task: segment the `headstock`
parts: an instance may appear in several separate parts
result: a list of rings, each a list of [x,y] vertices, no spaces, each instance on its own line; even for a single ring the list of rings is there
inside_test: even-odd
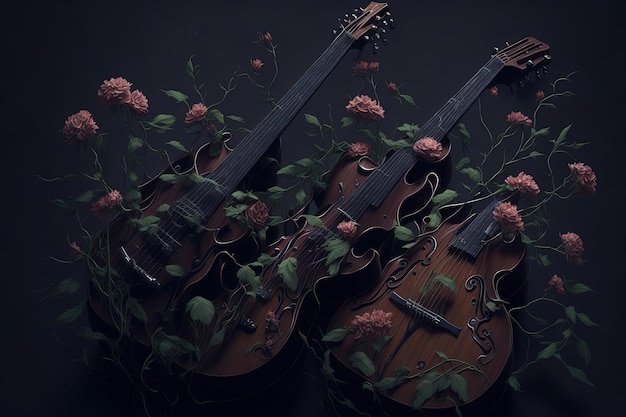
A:
[[[346,13],[343,18],[339,18],[340,24],[340,30],[333,31],[334,34],[345,33],[352,37],[355,41],[373,42],[373,49],[375,53],[379,48],[378,41],[386,43],[385,36],[388,28],[393,28],[394,23],[391,14],[388,10],[388,3],[371,2],[367,7],[354,9],[351,14]]]
[[[538,78],[541,75],[540,68],[545,72],[546,66],[550,63],[552,58],[549,54],[550,48],[547,44],[533,37],[526,37],[512,44],[508,44],[505,48],[500,50],[496,48],[493,55],[498,57],[503,63],[507,67],[519,70],[523,73],[526,74],[534,70]]]

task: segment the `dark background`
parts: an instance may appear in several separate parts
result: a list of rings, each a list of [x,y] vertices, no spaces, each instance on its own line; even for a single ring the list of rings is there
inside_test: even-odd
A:
[[[73,239],[72,219],[60,217],[46,202],[65,191],[36,179],[36,174],[54,176],[71,169],[74,151],[64,146],[60,131],[66,118],[84,107],[92,109],[103,130],[107,130],[104,114],[98,109],[96,91],[103,80],[122,75],[148,97],[151,113],[182,111],[158,89],[173,89],[193,93],[184,66],[191,55],[200,66],[202,79],[218,98],[217,83],[225,82],[237,66],[247,72],[250,58],[262,57],[262,48],[253,42],[260,32],[270,31],[278,45],[279,75],[273,92],[280,98],[329,44],[339,16],[366,2],[320,0],[316,1],[206,1],[66,2],[62,5],[38,1],[3,6],[2,20],[3,70],[3,144],[4,214],[1,288],[2,376],[0,411],[4,416],[106,416],[139,415],[130,392],[105,385],[105,375],[91,369],[82,359],[84,340],[53,320],[78,299],[47,299],[47,290],[69,272],[44,259],[50,255],[65,257],[67,238]],[[511,395],[504,409],[510,416],[601,416],[622,406],[625,370],[622,344],[625,287],[622,267],[624,223],[621,210],[623,177],[623,49],[619,43],[624,31],[618,2],[502,1],[390,1],[396,27],[377,56],[366,47],[361,54],[351,50],[302,111],[325,116],[329,102],[337,109],[354,94],[359,84],[347,77],[357,59],[381,61],[379,82],[394,81],[418,102],[415,108],[404,107],[401,119],[421,125],[488,60],[493,47],[531,34],[550,44],[553,61],[546,76],[524,91],[500,87],[500,113],[533,108],[535,88],[549,89],[549,83],[576,70],[569,88],[575,92],[546,123],[558,129],[572,122],[571,138],[593,143],[578,155],[598,174],[598,194],[591,199],[560,202],[551,208],[551,229],[560,232],[575,231],[584,239],[586,264],[566,270],[569,277],[586,283],[596,291],[576,298],[576,309],[587,313],[600,327],[579,327],[579,335],[588,342],[593,359],[585,371],[595,387],[589,387],[571,378],[561,366],[548,361],[531,369],[524,382],[524,392]],[[224,104],[225,112],[243,116],[250,128],[268,111],[255,89],[242,79],[235,99]],[[284,162],[308,155],[313,145],[302,116],[298,116],[282,137]],[[319,416],[319,390],[305,383],[299,395],[281,399],[289,404],[287,415]],[[468,126],[477,121],[474,107],[466,116]]]

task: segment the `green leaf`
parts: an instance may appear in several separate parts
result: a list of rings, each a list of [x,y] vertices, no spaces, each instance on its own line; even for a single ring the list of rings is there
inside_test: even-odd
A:
[[[297,258],[293,257],[288,257],[278,264],[278,274],[282,277],[283,281],[287,286],[290,290],[295,291],[298,285],[297,268]]]
[[[392,389],[400,385],[406,379],[402,377],[393,376],[395,377],[385,377],[373,384],[373,387],[379,390],[387,390]]]
[[[159,177],[160,180],[169,184],[173,184],[177,183],[180,179],[180,175],[176,174],[161,174]]]
[[[175,116],[167,114],[157,114],[151,122],[147,122],[149,126],[155,128],[158,132],[162,133],[168,130],[171,130],[171,128],[175,122],[176,119]]]
[[[574,306],[567,306],[566,308],[565,306],[565,311],[566,315],[571,322],[576,323],[577,314]]]
[[[441,223],[442,221],[442,217],[440,212],[439,209],[434,209],[424,220],[428,222],[429,227],[434,228],[438,227]]]
[[[244,121],[244,119],[242,117],[234,115],[226,115],[225,117],[228,119],[232,120],[236,122],[243,123]]]
[[[182,277],[186,274],[182,266],[174,264],[170,264],[165,266],[165,270],[171,275],[175,277]]]
[[[583,313],[577,313],[577,318],[584,324],[588,326],[598,326],[598,324],[597,324],[590,319],[587,314]]]
[[[319,217],[314,215],[303,214],[302,217],[305,218],[306,222],[312,226],[317,227],[323,227],[323,223]]]
[[[81,281],[73,277],[71,277],[63,280],[56,285],[51,293],[52,296],[72,294],[79,290],[82,286]]]
[[[132,152],[142,147],[146,144],[144,140],[143,139],[136,136],[129,136],[128,141],[128,152]]]
[[[432,199],[432,203],[436,205],[440,206],[449,202],[456,198],[458,194],[455,190],[449,189],[447,189],[442,192],[433,196]]]
[[[179,141],[173,140],[165,143],[165,145],[168,145],[174,147],[174,148],[182,151],[187,152],[187,150],[185,146],[181,143]]]
[[[461,173],[468,175],[469,178],[476,183],[480,182],[481,180],[481,174],[479,170],[474,168],[468,167],[460,170]]]
[[[465,378],[461,375],[457,373],[453,373],[455,374],[450,374],[451,381],[450,385],[450,389],[457,394],[460,400],[464,402],[468,401],[468,384]]]
[[[563,282],[564,290],[565,288],[566,292],[572,294],[576,294],[588,292],[592,292],[593,290],[591,288],[584,284],[576,282],[571,282],[567,280]]]
[[[412,241],[416,240],[418,236],[409,228],[404,226],[399,225],[395,225],[393,229],[395,239],[406,242],[408,241]]]
[[[327,252],[326,266],[332,265],[336,261],[340,260],[350,251],[350,243],[342,239],[337,238],[333,238],[324,242],[323,246]]]
[[[350,362],[352,366],[358,370],[367,377],[371,377],[375,371],[375,367],[373,363],[369,357],[365,353],[361,351],[355,351],[349,358]]]
[[[215,310],[214,304],[209,300],[201,296],[195,296],[187,302],[186,307],[186,311],[189,315],[192,320],[199,321],[206,325],[210,324],[214,318]]]
[[[65,323],[73,323],[77,318],[81,316],[83,309],[83,303],[66,310],[57,317],[56,320]]]
[[[591,358],[591,354],[589,348],[587,344],[584,340],[580,339],[577,339],[576,346],[577,344],[577,350],[579,354],[584,361],[586,366],[588,366],[590,362]]]
[[[83,203],[91,201],[94,197],[94,193],[95,194],[93,190],[87,190],[78,196],[74,199],[76,202]]]
[[[566,368],[567,368],[571,375],[580,381],[590,386],[594,386],[594,384],[590,382],[585,373],[581,370],[575,367],[565,364]]]
[[[213,334],[209,343],[209,347],[215,346],[223,343],[225,335],[225,329],[222,328]]]
[[[448,359],[448,357],[445,353],[438,351],[436,351],[436,355],[441,359],[446,360]]]
[[[322,341],[327,342],[340,342],[344,340],[347,335],[351,332],[351,328],[342,327],[333,329],[328,332],[322,337]]]
[[[304,114],[305,119],[307,122],[308,123],[316,127],[320,130],[322,129],[322,127],[317,117],[313,115],[309,114]]]
[[[431,279],[427,286],[421,287],[420,293],[424,295],[428,294],[434,287],[438,283],[451,290],[456,295],[458,291],[454,280],[448,277],[441,275],[437,275]]]
[[[552,342],[545,348],[539,352],[537,356],[537,360],[543,359],[547,359],[551,357],[556,353],[558,348],[558,344],[556,342]]]
[[[250,266],[246,265],[242,267],[237,271],[237,277],[241,282],[245,282],[250,283],[255,291],[259,288],[260,284],[260,279],[255,272]]]
[[[188,99],[188,96],[178,91],[174,90],[160,90],[163,92],[167,95],[173,98],[178,102],[182,102]]]
[[[506,382],[508,383],[508,385],[512,387],[515,391],[520,392],[521,390],[521,386],[516,376],[517,375],[510,375]]]
[[[147,321],[147,315],[143,306],[137,299],[133,297],[129,297],[127,303],[127,307],[133,316],[139,320],[144,323]]]
[[[342,125],[340,126],[343,128],[351,125],[352,123],[353,125],[354,119],[351,117],[345,117],[341,118]]]
[[[559,145],[565,141],[567,137],[568,132],[572,125],[571,124],[562,129],[558,137],[555,142],[555,147]]]
[[[208,117],[212,119],[217,120],[219,123],[224,124],[224,116],[221,112],[220,110],[213,108],[215,109],[210,110],[208,114]]]
[[[461,169],[470,162],[470,158],[468,157],[462,157],[455,166],[454,168],[455,170],[459,170]]]
[[[414,106],[416,105],[414,100],[410,95],[404,94],[399,94],[400,97],[405,101],[410,104]]]
[[[417,385],[415,394],[413,398],[412,405],[413,409],[418,409],[429,399],[436,393],[438,387],[435,381],[439,378],[440,374],[436,372],[432,372],[427,374],[424,380],[423,380]]]
[[[271,255],[265,253],[261,253],[257,259],[257,263],[258,262],[263,266],[267,266],[271,264],[275,261],[276,258],[271,256]]]

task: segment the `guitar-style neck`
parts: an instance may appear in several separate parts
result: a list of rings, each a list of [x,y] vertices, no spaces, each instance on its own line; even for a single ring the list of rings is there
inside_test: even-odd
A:
[[[193,193],[202,200],[194,203],[202,208],[207,214],[211,214],[236,188],[245,176],[279,136],[292,120],[350,48],[355,39],[349,34],[344,32],[335,38],[333,42],[282,98],[277,102],[273,108],[242,140],[216,169],[207,176],[210,181],[198,185],[204,188],[202,193]]]
[[[418,155],[410,149],[403,149],[396,152],[379,166],[366,180],[360,187],[355,190],[344,203],[340,210],[345,212],[353,219],[359,219],[370,206],[378,207],[401,178],[419,159]],[[468,82],[435,113],[420,129],[417,139],[425,137],[431,137],[439,141],[452,129],[462,116],[489,85],[504,66],[503,62],[499,57],[494,55],[484,66],[480,68]]]

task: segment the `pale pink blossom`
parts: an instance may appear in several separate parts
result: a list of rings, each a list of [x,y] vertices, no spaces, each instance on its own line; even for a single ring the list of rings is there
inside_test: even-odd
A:
[[[247,213],[247,217],[254,229],[259,229],[265,226],[266,221],[269,215],[269,210],[265,203],[259,200],[258,200],[248,206]]]
[[[259,72],[260,70],[264,64],[260,59],[251,59],[250,61],[252,68],[255,72]]]
[[[517,111],[519,112],[512,112],[507,115],[507,121],[512,124],[515,125],[522,125],[531,126],[532,124],[532,120],[526,116],[521,112]]]
[[[540,90],[538,90],[535,95],[536,95],[537,99],[540,100],[544,98],[545,96],[545,95],[544,91]]]
[[[368,95],[359,95],[350,100],[346,108],[350,113],[354,114],[357,119],[362,120],[371,120],[378,121],[384,118],[384,109],[380,106],[376,100],[372,100]]]
[[[568,263],[573,265],[581,263],[581,257],[584,250],[583,244],[582,240],[578,234],[570,232],[560,235],[561,240],[564,247],[565,256]]]
[[[348,155],[351,157],[356,157],[367,156],[370,154],[369,147],[367,143],[360,142],[356,142],[351,144],[348,150]]]
[[[424,137],[419,139],[415,142],[413,146],[413,150],[421,157],[430,162],[436,161],[440,159],[443,155],[443,148],[442,144],[438,141],[431,137]]]
[[[517,210],[517,206],[509,202],[500,202],[495,208],[493,212],[494,219],[501,228],[504,234],[524,230],[524,224],[522,219]]]
[[[197,103],[192,105],[191,109],[188,110],[185,117],[185,123],[190,124],[202,121],[207,113],[208,108],[202,103]]]
[[[356,331],[355,335],[355,339],[362,339],[360,338],[375,340],[385,336],[388,332],[392,325],[391,318],[394,313],[388,312],[384,312],[383,310],[375,309],[371,313],[367,312],[361,315],[355,315],[354,319],[351,321],[351,325],[355,327]]]
[[[80,111],[68,117],[65,122],[62,132],[65,138],[65,142],[69,144],[80,141],[84,141],[96,135],[98,127],[89,111],[85,110],[80,110]]]
[[[72,241],[70,245],[70,252],[72,256],[77,256],[81,254],[81,249],[79,245],[78,245],[76,241]]]
[[[113,189],[112,191],[104,195],[94,202],[92,204],[91,211],[98,217],[103,218],[115,207],[122,201],[122,196],[119,191]]]
[[[348,221],[344,221],[340,222],[337,226],[338,231],[340,232],[341,236],[347,239],[352,238],[356,233],[357,229],[357,225],[358,224],[353,221],[349,220]]]
[[[386,82],[386,85],[389,91],[390,91],[393,93],[397,93],[399,92],[399,88],[395,82]]]
[[[565,290],[563,286],[563,280],[556,274],[552,276],[552,277],[549,281],[549,286],[556,290],[559,294],[563,295],[565,294]]]
[[[368,63],[368,70],[371,71],[378,71],[380,67],[380,63],[376,61],[374,61]]]
[[[104,107],[109,108],[121,104],[129,104],[131,100],[131,90],[130,88],[132,84],[122,77],[108,79],[102,83],[98,92],[98,95]]]
[[[273,39],[271,34],[269,33],[271,32],[265,32],[263,35],[263,40],[267,43],[271,45]]]
[[[490,87],[488,91],[489,91],[489,95],[493,96],[497,96],[498,94],[498,88],[497,86],[494,86]]]
[[[516,177],[510,176],[505,179],[505,183],[510,186],[510,187],[519,191],[523,194],[531,197],[535,197],[539,194],[540,190],[538,186],[531,175],[526,174],[522,171]]]
[[[352,67],[353,73],[358,74],[363,74],[367,72],[369,65],[367,61],[361,60],[360,60]]]
[[[148,112],[148,101],[145,95],[141,91],[137,90],[133,90],[131,93],[131,97],[129,103],[128,103],[132,110],[138,113],[145,114]]]
[[[588,166],[583,163],[568,163],[571,173],[576,185],[577,192],[581,194],[587,196],[595,194],[596,190],[597,183],[597,179],[596,175],[592,169]]]

